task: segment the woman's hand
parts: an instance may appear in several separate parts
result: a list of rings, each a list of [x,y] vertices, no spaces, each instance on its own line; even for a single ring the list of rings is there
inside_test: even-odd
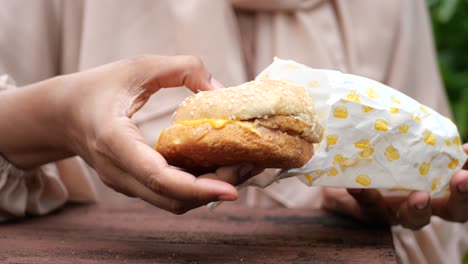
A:
[[[372,189],[352,189],[324,188],[323,193],[323,200],[322,204],[323,208],[330,211],[349,215],[361,221],[373,224],[390,224],[394,225],[399,224],[407,228],[414,229],[420,229],[429,223],[432,215],[438,216],[446,220],[450,221],[463,223],[468,221],[468,163],[464,165],[463,169],[454,174],[450,182],[450,196],[441,198],[431,199],[428,193],[421,191],[413,191],[406,199],[402,198],[391,198],[382,196],[378,190]],[[463,146],[465,152],[468,153],[468,143]]]
[[[139,130],[130,117],[144,105],[152,94],[163,88],[169,87],[186,86],[195,92],[205,90],[215,89],[219,84],[213,79],[200,60],[194,57],[184,56],[169,57],[148,55],[128,60],[119,61],[83,72],[62,76],[18,90],[5,98],[13,108],[22,100],[28,104],[30,116],[18,123],[10,124],[10,129],[16,129],[21,135],[10,134],[10,139],[16,140],[16,144],[9,144],[8,141],[0,142],[0,150],[11,161],[21,167],[31,167],[46,162],[74,155],[79,155],[96,170],[104,183],[115,190],[130,196],[136,196],[160,208],[179,214],[214,201],[228,201],[237,199],[238,193],[234,186],[252,176],[253,166],[249,164],[219,168],[216,172],[196,177],[179,169],[169,166],[163,157],[146,143]],[[39,119],[31,124],[30,119]]]

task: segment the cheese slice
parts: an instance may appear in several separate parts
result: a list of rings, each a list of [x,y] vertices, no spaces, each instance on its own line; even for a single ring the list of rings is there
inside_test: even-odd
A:
[[[242,128],[247,130],[260,136],[260,133],[255,128],[252,123],[234,120],[218,119],[201,119],[199,120],[195,120],[181,121],[176,123],[176,124],[180,124],[186,126],[195,126],[200,125],[206,123],[210,124],[213,128],[218,129],[220,129],[224,127],[228,124],[235,124]]]

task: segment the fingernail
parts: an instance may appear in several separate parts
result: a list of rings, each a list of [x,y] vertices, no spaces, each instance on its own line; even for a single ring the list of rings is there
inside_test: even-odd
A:
[[[425,209],[428,205],[429,204],[429,200],[427,200],[423,203],[419,204],[416,205],[416,209],[421,210]]]
[[[240,179],[244,179],[245,177],[250,176],[250,175],[254,168],[254,165],[249,163],[247,164],[241,165],[239,169],[238,170],[238,175]]]
[[[213,87],[213,88],[217,89],[224,88],[224,86],[217,80],[214,78],[212,76],[210,82]]]
[[[233,196],[224,194],[219,196],[218,197],[218,201],[233,201],[237,199]]]
[[[458,185],[457,188],[459,192],[464,193],[468,192],[468,182],[464,182],[464,183]]]

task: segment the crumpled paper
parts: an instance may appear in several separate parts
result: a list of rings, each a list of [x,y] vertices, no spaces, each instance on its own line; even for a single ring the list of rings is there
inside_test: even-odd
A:
[[[451,176],[464,165],[467,158],[461,147],[460,137],[456,127],[450,120],[402,93],[376,81],[366,78],[336,71],[312,69],[306,66],[290,60],[275,59],[256,79],[286,80],[305,87],[314,102],[317,115],[324,131],[323,141],[314,145],[315,155],[305,166],[283,171],[268,179],[268,183],[262,183],[263,186],[287,177],[296,176],[308,186],[328,186],[352,188],[377,188],[400,191],[423,190],[435,195],[447,190]]]

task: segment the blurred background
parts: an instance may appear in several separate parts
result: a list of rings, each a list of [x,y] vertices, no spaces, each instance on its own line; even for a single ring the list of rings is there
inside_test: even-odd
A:
[[[435,40],[437,49],[439,66],[449,98],[455,121],[458,127],[464,142],[468,142],[468,0],[428,0],[432,21]]]

